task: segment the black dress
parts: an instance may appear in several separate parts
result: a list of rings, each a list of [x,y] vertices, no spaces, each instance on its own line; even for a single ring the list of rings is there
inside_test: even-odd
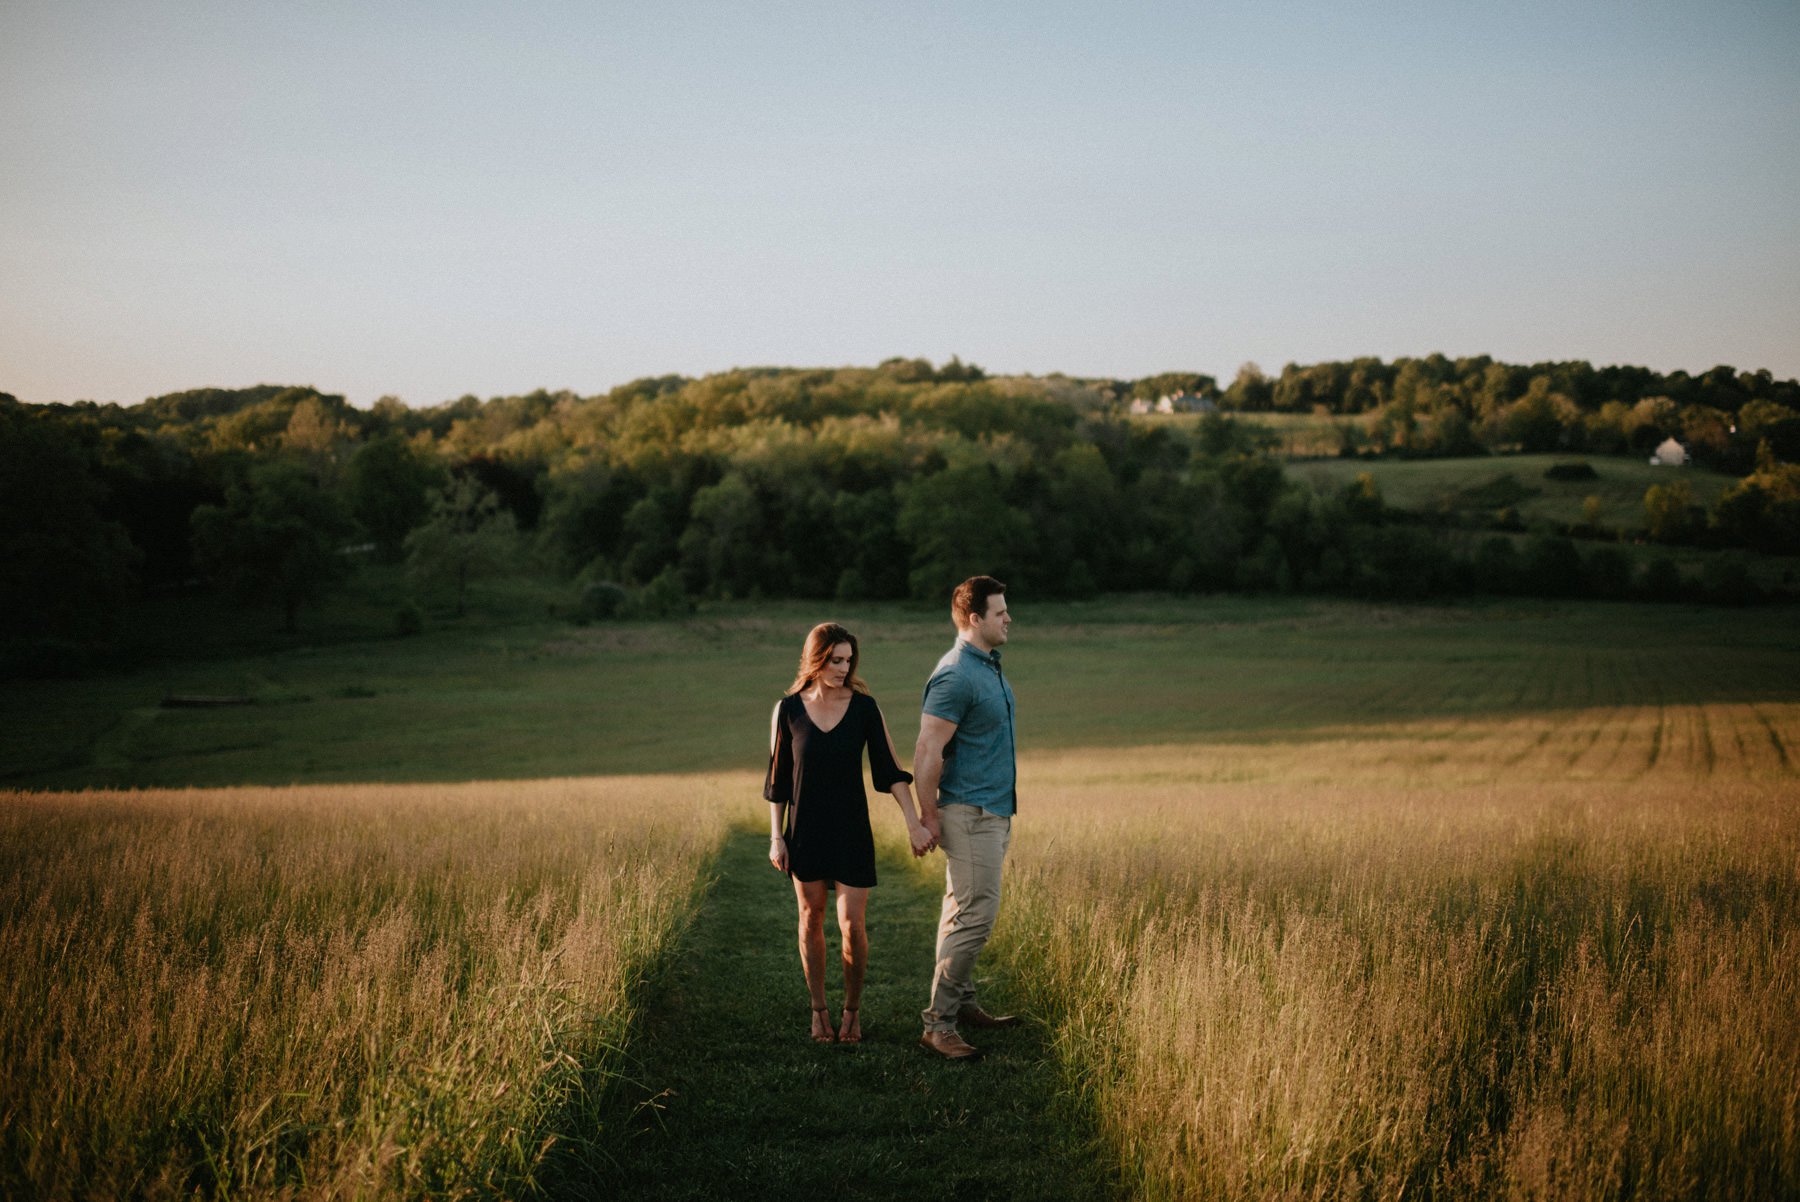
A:
[[[897,783],[914,779],[896,763],[879,707],[871,696],[854,692],[842,719],[828,731],[815,726],[798,694],[788,695],[780,701],[764,795],[767,800],[788,805],[785,831],[791,876],[803,881],[828,880],[855,887],[873,887],[876,883],[874,848],[862,770],[863,751],[866,747],[875,788],[886,793]]]

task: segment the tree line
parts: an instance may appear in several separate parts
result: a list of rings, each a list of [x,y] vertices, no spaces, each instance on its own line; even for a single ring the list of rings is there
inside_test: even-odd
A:
[[[1646,513],[1646,534],[1670,543],[1715,541],[1770,551],[1800,551],[1800,386],[1722,367],[1699,377],[1570,364],[1542,370],[1436,357],[1290,368],[1271,381],[1248,365],[1226,389],[1193,372],[1124,380],[990,376],[972,363],[896,359],[868,368],[770,368],[641,379],[596,396],[543,392],[414,408],[388,397],[363,410],[313,388],[200,389],[133,404],[24,405],[0,393],[0,492],[8,522],[0,555],[0,619],[12,640],[101,640],[135,594],[215,585],[278,610],[290,625],[336,581],[369,559],[408,564],[422,589],[455,602],[481,573],[526,564],[569,580],[574,614],[669,613],[695,597],[928,598],[972,571],[990,571],[1037,596],[1124,590],[1296,589],[1394,597],[1463,591],[1540,591],[1684,595],[1696,582],[1631,579],[1608,558],[1578,570],[1568,558],[1569,531],[1541,531],[1558,549],[1430,529],[1387,509],[1369,481],[1326,494],[1289,478],[1251,413],[1301,405],[1323,413],[1363,412],[1361,443],[1343,453],[1517,450],[1640,450],[1675,435],[1718,464],[1743,463],[1744,478],[1708,513],[1677,494]],[[1216,398],[1215,411],[1189,423],[1133,420],[1128,401],[1167,390]]]
[[[1167,378],[1231,411],[1372,416],[1372,422],[1343,427],[1348,449],[1400,454],[1467,455],[1490,449],[1607,454],[1646,453],[1669,436],[1680,439],[1699,462],[1739,475],[1753,468],[1758,444],[1767,440],[1784,462],[1800,461],[1800,382],[1720,365],[1698,375],[1628,366],[1595,367],[1583,361],[1512,365],[1483,356],[1455,359],[1433,355],[1385,362],[1372,358],[1286,366],[1275,377],[1248,363],[1225,388],[1205,376]]]

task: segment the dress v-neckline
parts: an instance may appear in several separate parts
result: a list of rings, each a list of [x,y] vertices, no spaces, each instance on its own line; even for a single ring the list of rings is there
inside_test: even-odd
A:
[[[819,733],[827,734],[836,730],[847,717],[849,708],[854,701],[854,695],[850,700],[845,703],[844,711],[830,727],[821,726],[810,709],[804,697],[800,697],[800,704],[809,722]]]

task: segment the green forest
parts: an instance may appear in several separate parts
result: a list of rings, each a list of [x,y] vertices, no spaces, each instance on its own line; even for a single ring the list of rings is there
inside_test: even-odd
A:
[[[1800,554],[1800,383],[1720,366],[1699,376],[1574,362],[1526,366],[1436,357],[1289,365],[1273,377],[1248,364],[1227,385],[1198,372],[1129,380],[990,375],[973,364],[894,358],[874,367],[758,369],[641,379],[596,396],[544,391],[413,408],[390,396],[363,410],[309,386],[200,389],[121,404],[26,404],[0,393],[0,638],[7,672],[56,673],[106,647],[141,598],[195,590],[224,591],[291,630],[362,564],[404,565],[413,596],[394,612],[396,633],[419,629],[431,613],[461,613],[468,590],[493,575],[527,573],[563,582],[571,621],[678,614],[701,598],[931,599],[971,571],[993,572],[1022,593],[1073,598],[1104,592],[1313,592],[1396,599],[1507,593],[1745,603],[1796,591],[1785,557]],[[1274,422],[1318,421],[1340,462],[1426,459],[1491,464],[1552,452],[1551,477],[1576,482],[1610,461],[1640,463],[1669,437],[1684,444],[1693,466],[1670,469],[1625,516],[1591,503],[1564,519],[1520,515],[1527,482],[1432,509],[1388,504],[1373,472],[1306,477],[1280,450]],[[1186,413],[1138,415],[1131,403],[1173,394]]]

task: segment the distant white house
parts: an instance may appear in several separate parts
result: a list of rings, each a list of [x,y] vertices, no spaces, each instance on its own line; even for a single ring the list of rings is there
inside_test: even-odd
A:
[[[1691,460],[1685,447],[1672,436],[1659,445],[1649,459],[1649,464],[1653,466],[1684,466]]]
[[[1136,415],[1155,413],[1170,414],[1181,412],[1211,413],[1217,408],[1214,400],[1192,392],[1179,392],[1164,395],[1153,402],[1145,398],[1136,398],[1131,401],[1129,411]]]

